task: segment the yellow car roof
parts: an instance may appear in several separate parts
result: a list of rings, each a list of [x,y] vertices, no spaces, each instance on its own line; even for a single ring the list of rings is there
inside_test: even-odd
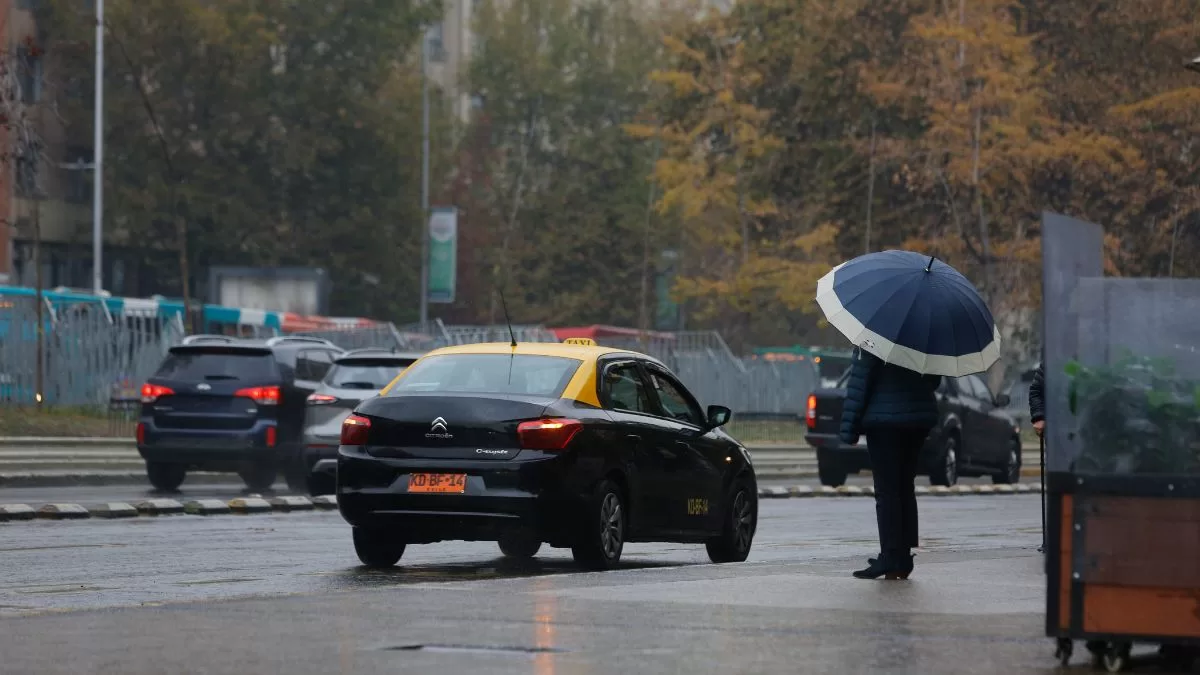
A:
[[[507,354],[553,356],[589,360],[594,360],[604,355],[614,353],[626,353],[651,358],[630,350],[594,345],[555,343],[518,343],[515,348],[508,342],[496,342],[494,343],[479,343],[444,347],[432,350],[425,355],[426,357],[446,354]]]

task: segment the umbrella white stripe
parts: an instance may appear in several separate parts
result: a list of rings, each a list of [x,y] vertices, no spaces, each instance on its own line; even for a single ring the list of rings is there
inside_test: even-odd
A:
[[[816,299],[828,321],[855,345],[871,353],[886,362],[927,374],[956,377],[983,372],[999,359],[1001,337],[997,326],[993,325],[993,339],[979,352],[957,356],[926,354],[895,343],[868,329],[849,311],[842,304],[834,289],[834,278],[836,272],[845,262],[832,270],[818,281]]]

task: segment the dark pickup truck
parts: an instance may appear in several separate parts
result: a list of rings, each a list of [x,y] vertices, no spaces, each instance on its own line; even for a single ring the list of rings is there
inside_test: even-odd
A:
[[[955,484],[959,476],[991,476],[995,484],[1018,483],[1021,469],[1020,429],[1016,420],[1003,409],[1009,404],[1008,395],[993,396],[982,377],[972,375],[958,378],[944,378],[937,392],[940,420],[928,438],[922,451],[919,474],[929,476],[931,484],[946,486]],[[805,439],[817,452],[819,477],[822,484],[835,487],[845,483],[847,476],[871,468],[865,441],[853,446],[842,443],[839,437],[842,410],[849,374],[848,370],[838,381],[835,388],[818,389],[808,396],[806,417],[807,431]]]

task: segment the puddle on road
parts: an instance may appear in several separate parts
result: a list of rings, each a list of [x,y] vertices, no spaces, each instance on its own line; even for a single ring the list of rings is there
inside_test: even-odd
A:
[[[212,585],[263,581],[263,578],[228,578],[226,579],[196,580],[191,581],[177,582],[172,585],[186,587],[204,585]]]
[[[483,645],[437,645],[416,644],[387,647],[384,651],[402,651],[446,653],[475,653],[509,655],[533,655],[553,653],[565,653],[567,650],[550,647],[534,647]]]
[[[111,588],[81,585],[78,586],[35,587],[31,589],[15,589],[15,592],[21,594],[35,594],[39,595],[44,594],[64,594],[81,593],[114,590]]]
[[[103,544],[71,544],[50,546],[28,547],[22,547],[0,548],[0,553],[11,552],[38,551],[86,548],[116,548],[127,547],[129,544],[119,543],[107,543]]]

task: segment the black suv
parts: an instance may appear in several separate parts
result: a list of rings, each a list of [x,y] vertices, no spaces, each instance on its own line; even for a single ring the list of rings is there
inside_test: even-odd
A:
[[[137,429],[137,447],[146,464],[149,481],[157,490],[174,491],[184,480],[188,470],[237,472],[250,490],[269,490],[281,469],[292,489],[305,489],[307,476],[300,459],[301,439],[307,399],[343,350],[327,340],[287,335],[259,341],[216,335],[196,335],[171,348],[162,365],[141,389],[142,408]]]
[[[920,456],[919,474],[928,475],[933,485],[953,486],[960,477],[990,476],[995,484],[1019,483],[1022,457],[1019,424],[1005,408],[1011,402],[1007,394],[993,395],[984,380],[978,374],[956,378],[944,377],[936,393],[940,419],[928,438]],[[808,396],[806,441],[816,449],[819,477],[822,484],[835,487],[844,484],[848,475],[871,468],[864,437],[856,447],[843,444],[838,436],[849,373],[848,369],[833,388],[815,390]]]

